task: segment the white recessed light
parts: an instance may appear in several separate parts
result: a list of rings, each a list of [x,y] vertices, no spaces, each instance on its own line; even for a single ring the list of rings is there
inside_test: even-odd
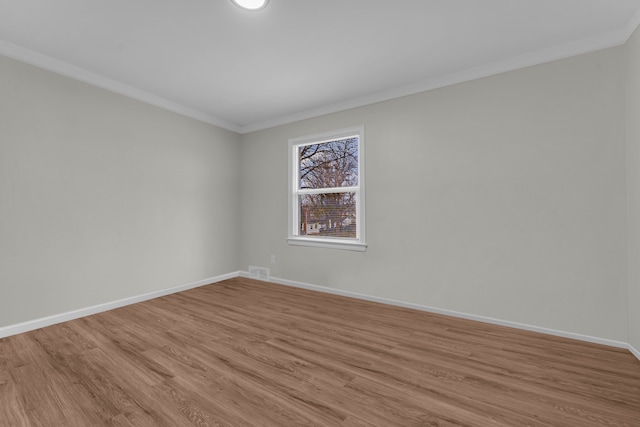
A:
[[[251,10],[258,10],[263,8],[266,7],[268,0],[232,0],[233,3],[240,7],[244,9]]]

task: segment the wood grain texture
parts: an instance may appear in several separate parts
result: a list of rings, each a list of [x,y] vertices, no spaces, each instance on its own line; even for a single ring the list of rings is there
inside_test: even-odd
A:
[[[640,426],[640,362],[625,350],[423,312],[241,278],[237,278],[0,340],[0,426],[337,426],[342,427],[403,426]]]

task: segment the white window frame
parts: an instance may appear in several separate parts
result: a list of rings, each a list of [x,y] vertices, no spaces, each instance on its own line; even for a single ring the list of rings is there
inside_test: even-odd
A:
[[[365,237],[365,193],[364,188],[365,184],[364,165],[364,126],[358,126],[349,128],[289,139],[289,177],[288,182],[289,186],[288,205],[289,203],[288,226],[289,230],[287,242],[291,245],[320,247],[358,251],[365,251],[367,247]],[[358,186],[335,188],[335,192],[354,192],[356,199],[356,238],[322,237],[307,237],[300,234],[300,217],[298,197],[303,194],[326,193],[327,189],[318,190],[314,189],[299,189],[299,168],[298,147],[337,140],[354,136],[358,137]]]

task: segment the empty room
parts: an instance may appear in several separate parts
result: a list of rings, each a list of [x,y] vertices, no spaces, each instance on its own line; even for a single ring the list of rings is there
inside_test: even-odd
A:
[[[0,0],[0,426],[276,426],[396,427],[425,426],[640,426],[640,0],[109,0]]]

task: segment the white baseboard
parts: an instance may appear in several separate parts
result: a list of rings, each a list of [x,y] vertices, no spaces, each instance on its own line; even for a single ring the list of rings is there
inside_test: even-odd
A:
[[[536,326],[476,315],[416,304],[347,291],[321,286],[274,277],[270,277],[269,281],[274,283],[332,294],[407,308],[444,315],[487,323],[541,333],[614,347],[627,349],[631,348],[628,343],[585,335]],[[240,277],[249,277],[248,272],[240,271]],[[640,359],[638,352],[633,353]]]
[[[63,313],[3,327],[0,327],[0,339],[6,337],[75,319],[91,315],[129,305],[160,297],[187,290],[239,276],[241,272],[234,272],[217,276],[191,283],[136,296]]]
[[[270,277],[270,282],[300,288],[386,304],[423,311],[520,329],[610,346],[627,349],[640,361],[640,352],[628,343],[562,331],[482,316],[470,314],[400,301],[347,291],[274,277]],[[247,271],[237,271],[170,288],[89,307],[4,327],[0,327],[0,339],[29,331],[133,304],[233,278],[238,277],[250,277]]]
[[[640,351],[639,351],[636,349],[630,344],[629,343],[627,347],[630,352],[640,361]]]

